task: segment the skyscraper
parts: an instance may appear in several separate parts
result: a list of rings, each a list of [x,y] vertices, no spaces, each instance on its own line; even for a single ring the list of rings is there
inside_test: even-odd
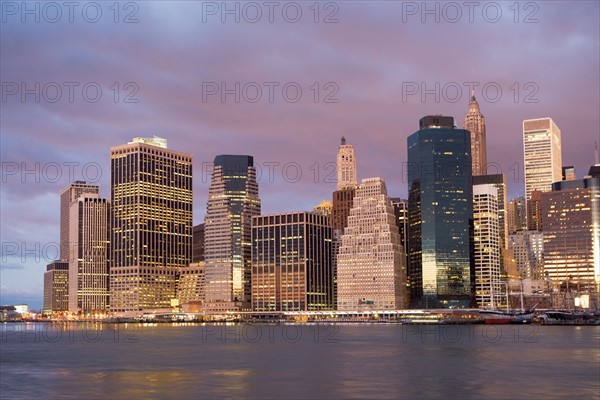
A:
[[[520,196],[510,201],[508,205],[507,215],[508,235],[513,233],[527,228],[526,219],[526,202],[524,197]]]
[[[97,194],[84,193],[70,205],[70,230],[69,237],[72,238],[69,257],[69,312],[76,313],[104,312],[108,310],[109,300],[109,267],[108,263],[110,248],[109,234],[110,212],[109,204],[106,199],[99,198]]]
[[[526,230],[522,230],[509,234],[509,248],[513,251],[519,279],[529,279],[538,280],[543,278],[542,267],[543,269],[543,258],[544,241],[542,232]]]
[[[338,149],[337,160],[337,189],[339,190],[350,187],[357,187],[357,181],[356,162],[354,148],[352,145],[346,144],[346,140],[343,136],[341,139],[341,143]]]
[[[166,139],[155,137],[150,139],[134,138],[132,142],[111,148],[111,229],[110,306],[111,312],[122,314],[126,313],[139,314],[142,310],[169,307],[176,294],[176,278],[178,269],[189,264],[192,253],[192,155],[168,149]]]
[[[538,190],[531,191],[531,197],[527,201],[527,229],[531,231],[542,231],[542,221],[541,200],[542,192]]]
[[[251,229],[252,217],[260,214],[260,202],[253,157],[245,155],[220,155],[215,157],[205,220],[205,250],[206,308],[215,311],[238,310],[251,310]]]
[[[333,280],[331,264],[331,253],[332,247],[331,230],[328,217],[317,213],[307,212],[293,212],[281,214],[265,215],[254,217],[252,225],[252,311],[313,311],[333,309]]]
[[[43,309],[43,313],[64,312],[68,311],[69,301],[69,266],[67,262],[57,260],[47,265],[47,269],[44,275],[44,288]]]
[[[411,289],[412,305],[420,308],[435,307],[467,307],[474,304],[474,266],[472,262],[473,216],[471,148],[471,133],[463,129],[455,129],[453,117],[427,116],[420,119],[420,129],[408,137],[409,241],[409,282]]]
[[[406,307],[406,271],[395,214],[384,182],[381,178],[364,179],[356,192],[353,207],[348,218],[348,223],[340,240],[340,245],[337,261],[337,309],[359,311],[369,309],[400,309]]]
[[[69,261],[68,257],[69,257],[70,248],[74,239],[69,236],[70,226],[70,209],[71,203],[77,200],[82,195],[86,193],[93,194],[99,194],[99,185],[89,184],[84,181],[75,181],[61,190],[60,195],[60,259],[67,262]]]
[[[552,183],[562,181],[561,131],[551,118],[540,118],[538,119],[523,120],[524,167],[525,187],[525,199],[530,200],[532,191],[537,190],[542,192],[549,191],[552,187]]]
[[[476,295],[478,307],[492,307],[497,306],[501,295],[500,275],[501,265],[500,235],[498,205],[498,191],[494,184],[483,184],[473,185],[474,242]]]
[[[472,176],[485,175],[487,174],[487,163],[486,140],[486,130],[485,119],[481,113],[479,105],[475,97],[475,92],[473,90],[467,113],[465,115],[463,128],[471,132]]]
[[[192,232],[192,258],[191,263],[197,263],[204,260],[204,255],[205,249],[204,245],[205,241],[205,227],[204,223],[197,225],[193,227]]]
[[[600,288],[600,177],[591,177],[580,180],[563,181],[554,183],[552,191],[542,193],[541,197],[542,223],[542,228],[544,236],[544,272],[557,284],[562,283],[568,285],[570,289],[589,290],[597,292]]]

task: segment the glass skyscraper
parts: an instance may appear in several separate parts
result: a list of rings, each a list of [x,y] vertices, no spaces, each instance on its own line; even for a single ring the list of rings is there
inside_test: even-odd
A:
[[[427,116],[420,120],[420,129],[408,137],[409,240],[409,283],[411,291],[411,306],[422,308],[443,308],[466,307],[474,304],[473,221],[471,146],[471,135],[468,130],[456,129],[453,117]]]
[[[213,311],[222,311],[251,310],[251,218],[260,214],[260,202],[253,157],[245,155],[220,155],[215,157],[205,220],[205,249],[206,309]]]

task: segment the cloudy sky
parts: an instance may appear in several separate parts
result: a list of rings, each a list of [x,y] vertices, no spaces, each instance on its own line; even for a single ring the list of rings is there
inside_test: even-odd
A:
[[[562,131],[563,164],[574,165],[580,178],[594,161],[594,142],[600,138],[600,93],[599,2],[590,1],[482,2],[472,8],[459,3],[429,2],[425,10],[421,2],[381,1],[295,2],[140,2],[76,2],[74,6],[33,2],[2,2],[1,47],[1,233],[2,251],[0,304],[25,302],[36,308],[41,307],[45,265],[56,257],[59,234],[59,191],[73,179],[98,182],[103,196],[109,197],[109,147],[127,143],[132,137],[157,135],[167,139],[170,148],[192,153],[194,164],[194,224],[203,222],[209,181],[208,167],[216,154],[252,154],[262,173],[259,183],[265,213],[310,209],[334,191],[333,164],[341,135],[356,148],[359,178],[381,176],[387,181],[389,194],[406,197],[406,138],[417,129],[419,117],[430,114],[451,115],[460,127],[473,85],[487,123],[488,161],[507,176],[510,198],[523,194],[521,125],[523,119],[551,116]]]

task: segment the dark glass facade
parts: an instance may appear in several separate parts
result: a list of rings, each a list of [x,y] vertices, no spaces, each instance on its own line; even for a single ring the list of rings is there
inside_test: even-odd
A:
[[[411,306],[421,308],[441,308],[468,307],[474,304],[473,225],[471,147],[469,130],[455,129],[450,117],[423,117],[420,123],[421,129],[409,136],[408,141],[409,239],[409,283],[411,291]]]
[[[252,311],[296,311],[333,310],[333,281],[331,264],[332,232],[328,217],[315,213],[300,212],[292,213],[260,216],[253,218],[252,239]]]

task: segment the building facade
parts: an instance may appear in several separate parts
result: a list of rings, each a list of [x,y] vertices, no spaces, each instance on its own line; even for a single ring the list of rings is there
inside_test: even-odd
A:
[[[333,298],[332,233],[328,217],[317,213],[307,212],[293,212],[289,213],[257,216],[253,218],[252,229],[252,311],[307,311],[330,310],[334,309]]]
[[[205,226],[203,223],[197,225],[193,227],[192,232],[192,263],[197,263],[204,260],[204,255],[205,249],[204,245],[205,241]]]
[[[220,155],[215,157],[205,220],[205,245],[206,307],[212,311],[251,310],[251,229],[252,217],[260,215],[260,202],[253,157],[245,155]]]
[[[77,200],[82,194],[99,194],[99,186],[94,184],[89,184],[84,181],[75,181],[61,190],[60,195],[60,259],[69,262],[70,249],[69,248],[75,240],[69,236],[71,223],[70,222],[70,209],[71,203]]]
[[[513,233],[527,228],[526,207],[526,202],[525,197],[521,196],[511,200],[508,204],[508,209],[506,215],[507,215],[508,235]]]
[[[69,305],[69,263],[62,261],[55,261],[47,265],[47,269],[44,275],[44,286],[43,309],[43,313],[64,312],[68,311]]]
[[[468,307],[474,305],[474,269],[472,249],[473,229],[472,171],[471,158],[471,133],[463,129],[455,129],[453,117],[428,116],[420,119],[420,129],[408,137],[409,242],[409,265],[408,272],[412,306],[418,308]]]
[[[109,305],[109,294],[110,206],[107,199],[99,198],[97,194],[86,194],[81,195],[77,200],[71,202],[70,211],[70,231],[69,236],[72,240],[69,257],[69,313],[82,314],[108,311]]]
[[[486,138],[486,130],[485,119],[481,113],[480,108],[473,91],[468,107],[468,111],[465,115],[463,128],[471,133],[471,145],[472,167],[472,176],[487,175],[487,161]]]
[[[176,281],[178,269],[190,263],[192,252],[192,155],[168,149],[165,139],[155,137],[151,139],[137,138],[127,144],[111,148],[111,247],[110,270],[110,311],[119,314],[139,314],[145,309],[168,308],[176,295]]]
[[[357,178],[356,161],[354,147],[346,143],[346,138],[342,136],[340,145],[338,149],[337,158],[337,189],[339,190],[350,187],[357,187]]]
[[[499,303],[502,291],[501,280],[501,260],[502,256],[501,249],[499,213],[498,208],[499,201],[497,188],[492,184],[473,185],[473,207],[474,229],[474,248],[476,299],[478,307],[496,307]]]
[[[203,305],[205,301],[205,263],[201,260],[200,262],[190,263],[189,266],[182,267],[179,272],[179,277],[177,285],[177,297],[180,307],[186,311],[195,312],[199,312],[203,310]]]
[[[565,181],[554,183],[552,191],[543,193],[541,198],[542,220],[542,227],[544,234],[544,274],[556,284],[562,284],[566,290],[567,285],[573,290],[589,291],[598,292],[600,281],[600,177],[592,177],[579,180]]]
[[[533,191],[536,190],[543,192],[550,191],[552,187],[552,183],[562,181],[561,131],[551,118],[540,118],[538,119],[523,120],[524,167],[525,189],[525,199],[529,200]]]
[[[522,230],[513,233],[509,235],[509,247],[513,252],[519,279],[529,279],[538,280],[543,278],[543,265],[544,243],[543,233],[539,231]]]
[[[341,238],[337,260],[337,309],[347,311],[398,309],[405,308],[407,304],[406,269],[395,214],[384,181],[380,178],[363,179],[356,193],[353,207],[348,218],[348,223]]]

